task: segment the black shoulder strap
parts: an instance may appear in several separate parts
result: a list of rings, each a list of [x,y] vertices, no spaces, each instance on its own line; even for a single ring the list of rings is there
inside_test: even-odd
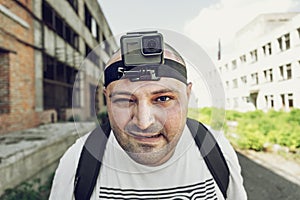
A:
[[[98,177],[105,148],[108,137],[111,129],[108,122],[104,128],[99,127],[92,132],[89,136],[82,150],[75,178],[74,189],[75,200],[89,200],[93,191]],[[229,179],[229,170],[223,155],[216,141],[209,130],[203,125],[197,121],[191,119],[187,119],[187,125],[195,139],[195,141],[211,173],[222,193],[225,199],[228,198],[226,192],[228,187]]]
[[[221,191],[225,199],[227,198],[227,190],[229,182],[229,169],[225,159],[221,150],[219,146],[211,132],[202,124],[199,122],[195,120],[187,118],[187,125],[193,135],[195,139],[195,141],[206,163],[208,168]]]
[[[89,200],[91,196],[95,186],[100,169],[102,160],[104,153],[108,137],[111,130],[110,125],[111,124],[107,123],[102,126],[98,126],[88,137],[82,150],[77,168],[74,185],[74,195],[76,200]]]

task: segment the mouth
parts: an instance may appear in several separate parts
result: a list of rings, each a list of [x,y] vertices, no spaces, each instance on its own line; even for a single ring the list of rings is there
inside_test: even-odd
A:
[[[159,140],[163,138],[164,138],[164,135],[162,133],[158,133],[152,134],[154,133],[149,134],[145,133],[136,133],[130,132],[129,135],[133,137],[135,139],[139,141],[148,142],[154,142]]]

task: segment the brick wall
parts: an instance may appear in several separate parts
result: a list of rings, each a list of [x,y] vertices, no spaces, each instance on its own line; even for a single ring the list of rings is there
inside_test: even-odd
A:
[[[29,128],[39,124],[39,119],[38,115],[35,111],[35,76],[34,57],[33,40],[33,20],[31,16],[27,11],[14,1],[10,0],[0,0],[0,4],[8,10],[12,15],[17,17],[17,20],[12,18],[6,13],[0,12],[0,51],[2,48],[2,52],[0,55],[0,83],[1,87],[0,94],[0,99],[3,107],[0,106],[0,134],[4,134],[13,131]],[[31,9],[32,5],[32,1],[28,0],[26,1],[21,1],[27,8]]]

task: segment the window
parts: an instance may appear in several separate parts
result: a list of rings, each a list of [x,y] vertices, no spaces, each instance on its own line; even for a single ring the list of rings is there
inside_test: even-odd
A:
[[[245,85],[247,84],[247,76],[242,76],[241,78],[241,82]]]
[[[245,96],[243,97],[242,98],[245,103],[250,103],[250,97],[249,96]]]
[[[240,55],[240,59],[241,63],[246,63],[246,55],[242,55],[241,57]]]
[[[290,108],[294,107],[294,104],[293,93],[288,93],[284,94],[281,94],[280,96],[282,100],[282,107],[285,108]]]
[[[279,46],[280,50],[282,51],[290,49],[290,34],[288,34],[290,33],[286,34],[282,36],[277,39]]]
[[[292,77],[292,73],[291,64],[287,64],[286,67],[286,72],[287,76],[286,74],[286,79],[291,79]]]
[[[78,10],[78,0],[67,0],[76,12],[77,14]]]
[[[237,68],[237,62],[238,61],[234,60],[232,62],[232,68],[233,70]]]
[[[45,54],[43,57],[43,64],[44,72],[43,83],[44,91],[43,89],[44,105],[44,109],[53,109],[72,108],[72,102],[74,106],[79,105],[80,98],[73,98],[73,103],[72,100],[73,90],[75,97],[79,95],[79,89],[74,84],[76,75],[78,71],[75,69],[65,64],[60,62],[54,58],[49,56]]]
[[[62,19],[58,16],[56,14],[55,19],[55,29],[58,35],[62,37],[63,39],[64,37],[64,26],[63,22],[64,23]]]
[[[225,82],[226,86],[226,89],[229,89],[230,87],[229,81],[227,81]]]
[[[282,40],[281,36],[280,38],[277,39],[279,47],[280,50],[283,51]]]
[[[10,108],[9,89],[9,53],[6,51],[0,49],[0,115],[3,114],[9,113],[10,112]]]
[[[256,62],[258,59],[257,54],[257,50],[254,50],[250,52],[252,62]]]
[[[80,48],[79,47],[79,38],[77,33],[60,17],[44,0],[42,6],[42,14],[43,20],[47,26],[48,26],[52,29],[69,44],[76,49]]]
[[[222,73],[222,67],[219,67],[219,72]]]
[[[286,50],[289,49],[290,49],[290,34],[289,33],[284,35],[285,43]]]
[[[104,49],[107,54],[110,55],[110,47],[108,41],[106,41],[106,39],[105,35],[103,35],[103,39],[104,43],[103,41],[104,47]]]
[[[285,101],[285,95],[283,94],[279,95],[281,96],[282,102],[282,107],[284,108],[286,104]]]
[[[84,5],[85,19],[85,25],[89,28],[87,29],[91,30],[92,18],[92,16],[89,11],[86,5]]]
[[[238,86],[238,84],[237,79],[234,79],[233,82],[233,88],[237,88]]]
[[[224,69],[225,67],[225,71],[228,71],[228,64],[225,64]]]
[[[269,70],[264,70],[264,75],[266,82],[272,82],[273,80],[273,70],[271,69],[267,69]]]
[[[280,78],[281,80],[285,80],[292,79],[292,69],[291,64],[285,64],[287,65],[279,66],[280,76]]]
[[[98,28],[98,24],[97,24],[95,19],[93,18],[92,17],[91,26],[91,32],[94,38],[97,38],[95,39],[99,40]]]
[[[292,92],[291,94],[290,92],[287,96],[288,102],[288,106],[289,108],[294,107],[293,96]]]
[[[274,96],[272,95],[266,95],[265,98],[267,107],[270,108],[274,108]]]
[[[265,56],[270,55],[272,54],[271,43],[269,43],[264,46],[263,47],[263,51]]]
[[[54,19],[55,15],[51,7],[44,1],[43,0],[42,7],[42,16],[43,20],[48,26],[53,27],[54,23]]]
[[[85,56],[89,56],[88,55],[92,50],[86,43],[85,45]]]
[[[94,38],[98,41],[99,41],[99,27],[96,21],[91,14],[87,6],[85,4],[84,8],[85,14],[85,24],[92,34]]]
[[[252,85],[257,85],[259,82],[258,77],[258,73],[253,73],[252,75],[251,73]]]

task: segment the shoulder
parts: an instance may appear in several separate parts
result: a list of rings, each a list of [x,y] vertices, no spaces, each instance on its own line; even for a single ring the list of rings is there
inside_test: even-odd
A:
[[[247,197],[246,192],[243,185],[243,178],[241,174],[241,168],[238,159],[237,154],[232,146],[222,131],[217,131],[209,129],[216,140],[223,154],[229,169],[230,174],[229,181],[229,186],[227,191],[228,199],[239,199],[243,200],[248,198]]]
[[[75,143],[70,147],[69,148],[60,159],[59,164],[56,170],[52,185],[51,191],[49,200],[50,199],[72,199],[73,192],[73,188],[76,171],[80,156],[83,147],[86,140],[90,134],[90,133],[87,134],[77,139]]]

